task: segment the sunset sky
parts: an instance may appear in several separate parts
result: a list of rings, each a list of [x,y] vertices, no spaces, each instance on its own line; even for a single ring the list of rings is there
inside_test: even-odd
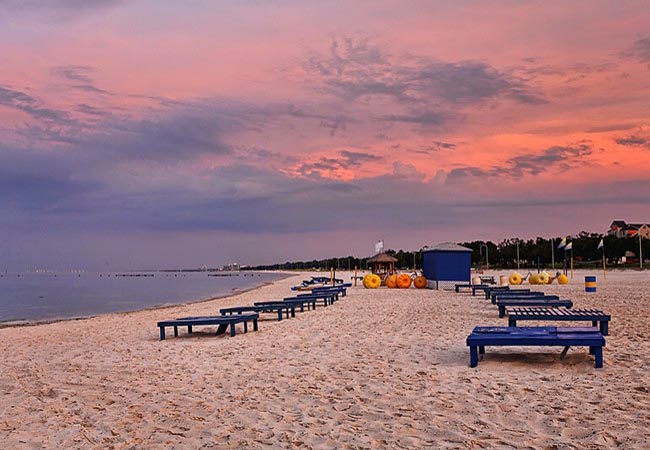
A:
[[[0,269],[19,270],[38,267],[102,269],[216,266],[232,261],[250,264],[372,253],[374,242],[382,238],[388,248],[416,249],[436,242],[566,235],[584,230],[605,232],[612,219],[650,222],[650,9],[647,2],[621,1],[472,2],[468,1],[224,1],[0,0]]]

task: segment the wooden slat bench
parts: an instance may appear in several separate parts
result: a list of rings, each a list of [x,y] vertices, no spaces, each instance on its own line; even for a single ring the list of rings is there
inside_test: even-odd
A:
[[[321,287],[312,289],[311,291],[313,294],[322,293],[334,292],[341,295],[344,298],[347,294],[347,287],[339,286],[336,286],[332,287]]]
[[[572,308],[573,304],[572,300],[567,300],[561,299],[557,296],[546,296],[544,297],[514,298],[501,298],[497,300],[497,305],[499,309],[499,317],[501,318],[505,316],[506,308],[519,306],[524,307],[561,307]]]
[[[292,297],[287,297],[283,300],[302,299],[310,299],[323,300],[323,305],[326,306],[333,303],[338,300],[338,292],[325,292],[321,293],[311,293],[299,294]]]
[[[605,339],[598,329],[593,327],[476,327],[468,337],[466,342],[470,349],[470,367],[477,367],[479,360],[479,355],[484,355],[486,346],[560,346],[565,347],[560,356],[563,358],[570,346],[589,346],[589,353],[595,355],[595,368],[603,368],[603,354],[602,350],[605,345]]]
[[[484,290],[485,294],[485,299],[488,300],[490,299],[492,294],[496,293],[509,292],[516,292],[521,293],[526,292],[530,292],[530,289],[528,288],[511,289],[510,287],[506,286],[504,287],[491,287],[487,288]]]
[[[224,308],[220,309],[220,315],[228,315],[248,313],[253,312],[258,313],[262,313],[273,312],[277,313],[278,321],[281,321],[283,317],[283,311],[286,311],[287,318],[289,318],[290,308],[286,305],[283,304],[279,305],[257,306],[243,306]]]
[[[533,307],[514,307],[507,309],[508,319],[508,325],[515,328],[517,321],[528,320],[544,320],[567,321],[591,321],[593,327],[598,326],[603,337],[608,335],[608,323],[611,317],[600,310],[594,309],[577,309],[555,308]]]
[[[539,291],[528,292],[524,291],[524,292],[509,291],[507,292],[499,292],[491,294],[491,302],[496,305],[496,300],[503,298],[518,298],[539,297],[543,297],[547,295],[543,292]]]
[[[479,284],[475,285],[470,283],[458,283],[460,284],[455,284],[454,288],[456,293],[460,293],[460,290],[466,288],[472,290],[472,292],[475,292],[475,289],[482,289],[489,286],[483,284]]]
[[[244,332],[248,331],[247,323],[252,320],[254,331],[258,331],[258,322],[259,314],[254,313],[252,314],[241,314],[234,316],[213,316],[187,317],[158,322],[157,325],[160,330],[160,340],[165,340],[165,327],[173,327],[174,331],[174,336],[178,337],[178,326],[188,326],[188,333],[192,333],[193,327],[198,326],[218,325],[216,335],[224,334],[229,326],[231,336],[235,336],[235,325],[242,322],[244,326]]]
[[[508,286],[492,286],[480,284],[476,286],[475,284],[476,288],[472,290],[472,295],[476,296],[476,291],[478,290],[482,290],[486,295],[486,299],[489,299],[489,293],[491,292],[502,291],[506,291],[510,289],[510,287]]]

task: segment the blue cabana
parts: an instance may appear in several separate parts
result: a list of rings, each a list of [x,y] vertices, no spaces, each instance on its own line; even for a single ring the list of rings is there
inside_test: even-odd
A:
[[[457,283],[470,282],[471,256],[472,250],[466,247],[461,246],[451,242],[445,242],[423,250],[422,255],[422,267],[423,275],[427,278],[429,286],[436,289],[443,288],[452,288]]]

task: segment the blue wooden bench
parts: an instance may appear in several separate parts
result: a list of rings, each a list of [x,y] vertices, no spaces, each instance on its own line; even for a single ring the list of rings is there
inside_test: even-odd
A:
[[[287,311],[287,318],[290,312],[291,317],[295,317],[295,312],[296,308],[300,308],[300,312],[304,312],[306,305],[308,310],[311,308],[316,309],[316,298],[296,298],[296,299],[255,302],[253,306],[272,307],[281,307]]]
[[[560,346],[565,347],[561,354],[562,359],[571,346],[584,346],[589,347],[589,353],[595,355],[595,368],[603,368],[603,354],[602,350],[605,345],[605,339],[598,329],[593,327],[480,327],[476,327],[468,337],[466,342],[470,349],[470,367],[477,367],[479,360],[479,355],[484,355],[486,346]]]
[[[546,295],[544,292],[538,291],[532,291],[534,292],[526,291],[519,292],[515,291],[509,291],[507,292],[500,292],[492,293],[490,297],[493,304],[496,304],[496,301],[501,298],[517,298],[538,297],[542,297]]]
[[[248,331],[247,322],[252,321],[255,332],[258,330],[258,321],[259,314],[256,313],[252,314],[242,314],[235,316],[212,316],[186,317],[177,319],[157,322],[160,332],[160,340],[165,340],[165,327],[173,327],[174,331],[174,336],[178,337],[178,326],[188,326],[188,333],[192,333],[193,327],[198,326],[218,325],[216,335],[224,334],[229,326],[231,336],[235,336],[235,325],[242,322],[244,326],[244,332]]]
[[[297,296],[284,298],[284,300],[301,299],[308,299],[323,300],[323,305],[326,306],[333,303],[338,300],[338,292],[322,292],[324,293],[306,294],[298,294]]]
[[[557,296],[545,296],[543,297],[513,298],[499,298],[497,301],[497,305],[499,309],[499,317],[501,318],[505,316],[506,308],[519,306],[522,307],[561,307],[572,308],[573,304],[572,300],[567,300],[561,299]]]
[[[281,321],[283,317],[283,312],[286,311],[287,318],[289,318],[290,308],[283,304],[281,305],[253,306],[243,306],[224,308],[220,309],[220,315],[228,315],[248,313],[253,312],[258,313],[262,313],[273,312],[277,313],[278,321]]]
[[[530,290],[529,288],[513,289],[512,289],[508,286],[500,286],[498,287],[489,287],[484,289],[485,297],[486,300],[489,300],[491,295],[494,293],[501,292],[517,291],[518,292],[529,292]]]
[[[454,288],[456,293],[460,293],[461,289],[465,289],[466,288],[472,290],[473,293],[477,289],[483,289],[489,285],[479,284],[475,285],[470,283],[458,283],[460,284],[455,284]]]
[[[321,287],[315,288],[310,291],[313,293],[321,293],[334,292],[338,294],[340,293],[343,298],[347,295],[347,287],[338,286],[330,287],[326,287],[328,286],[324,287]]]
[[[578,321],[591,321],[593,327],[598,326],[602,335],[607,337],[608,333],[608,323],[611,317],[600,310],[594,309],[577,309],[555,308],[533,307],[514,307],[507,309],[508,319],[508,325],[512,327],[516,327],[517,321],[528,320]]]

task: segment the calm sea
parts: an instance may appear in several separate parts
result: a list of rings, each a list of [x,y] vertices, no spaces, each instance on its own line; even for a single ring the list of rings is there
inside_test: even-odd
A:
[[[219,272],[217,276],[210,276],[205,272],[180,273],[154,272],[143,272],[141,276],[122,276],[112,273],[51,274],[13,273],[0,274],[0,322],[15,321],[39,321],[83,317],[105,313],[130,311],[152,307],[196,301],[229,294],[234,291],[252,288],[282,278],[282,274],[249,272]]]

